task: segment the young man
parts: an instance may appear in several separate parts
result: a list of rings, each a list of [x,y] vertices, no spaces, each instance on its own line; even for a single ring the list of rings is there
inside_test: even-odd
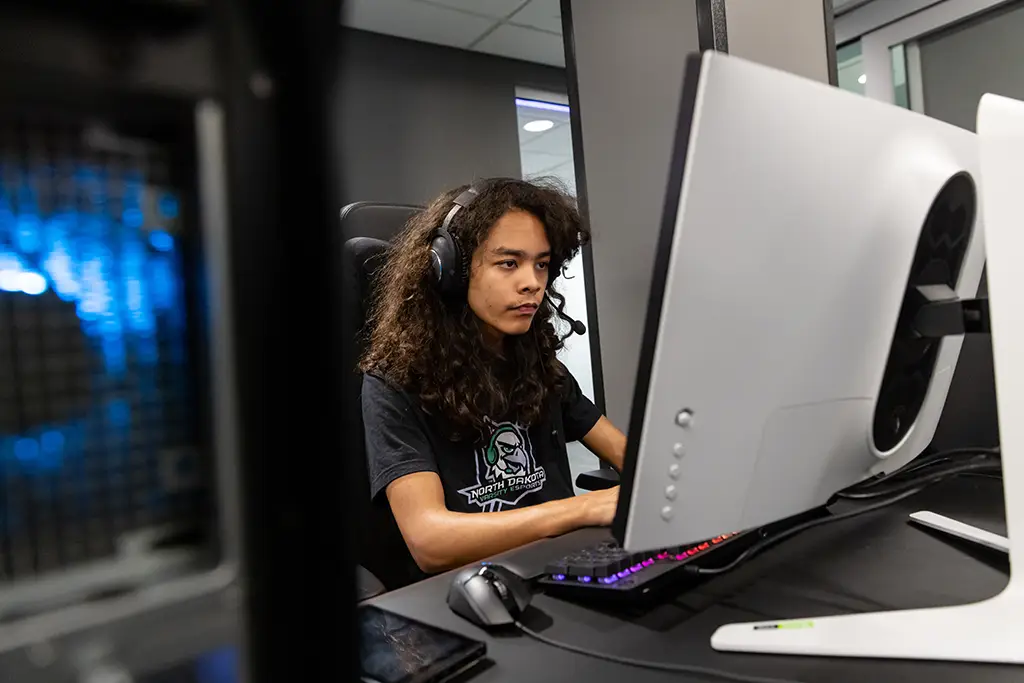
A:
[[[362,403],[372,496],[385,495],[412,557],[423,572],[436,573],[484,558],[544,537],[558,535],[580,527],[611,524],[619,488],[574,496],[565,443],[580,440],[603,460],[621,470],[626,439],[581,392],[577,382],[555,356],[562,343],[552,323],[556,311],[546,295],[563,264],[575,255],[586,238],[574,200],[554,188],[519,180],[495,179],[447,192],[408,224],[396,242],[379,278],[370,324],[370,345],[359,367],[364,373]]]

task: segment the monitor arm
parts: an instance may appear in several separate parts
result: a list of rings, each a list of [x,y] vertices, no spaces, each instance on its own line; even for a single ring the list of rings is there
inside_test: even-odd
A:
[[[979,333],[990,334],[989,303],[987,298],[959,299],[954,291],[945,284],[917,286],[911,293],[916,311],[913,317],[913,329],[919,337],[936,339],[948,336]]]

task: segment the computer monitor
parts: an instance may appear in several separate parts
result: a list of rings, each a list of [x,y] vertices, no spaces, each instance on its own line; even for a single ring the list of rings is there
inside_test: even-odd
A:
[[[621,495],[613,530],[627,550],[667,547],[774,522],[826,503],[831,494],[869,475],[899,468],[926,448],[938,420],[960,348],[960,337],[926,340],[915,335],[913,293],[922,284],[946,284],[963,300],[976,295],[985,256],[981,215],[985,215],[994,252],[988,280],[1000,413],[1012,416],[1024,387],[1024,368],[1018,361],[1024,318],[1007,297],[1024,288],[1019,262],[1024,245],[1018,228],[1024,205],[1019,189],[1024,172],[1024,103],[986,96],[979,111],[979,136],[917,114],[732,57],[710,53],[689,60],[634,402]],[[718,650],[771,653],[1024,663],[1020,642],[1024,597],[1020,580],[1011,581],[1004,592],[988,601],[962,606],[727,625],[718,629],[710,642]],[[1013,448],[1018,435],[1013,422],[1001,425],[1008,527],[1024,520]]]
[[[1001,593],[980,602],[942,607],[727,625],[716,630],[710,642],[717,650],[856,657],[945,660],[1024,664],[1021,636],[1024,631],[1024,583],[1016,570]],[[1024,234],[1020,229],[1024,200],[1020,190],[1024,180],[1024,103],[988,94],[979,103],[977,124],[980,165],[980,208],[985,217],[988,249],[988,289],[998,408],[1002,416],[1014,415],[1024,399],[1024,365],[1020,362],[1024,331],[1024,313],[1014,297],[1024,290],[1024,273],[1019,264],[1024,252]],[[1004,498],[1008,530],[1024,527],[1024,492],[1020,468],[1024,432],[1015,419],[1000,422]],[[1008,550],[1011,569],[1024,563],[1024,547],[1011,531]]]
[[[709,52],[688,61],[637,378],[621,492],[612,532],[627,550],[643,550],[681,545],[722,534],[759,527],[824,505],[834,493],[869,476],[902,466],[927,448],[939,419],[962,339],[921,340],[908,331],[906,292],[916,285],[947,283],[962,299],[975,296],[983,268],[984,247],[980,220],[976,220],[977,151],[974,134],[927,117],[728,55]]]

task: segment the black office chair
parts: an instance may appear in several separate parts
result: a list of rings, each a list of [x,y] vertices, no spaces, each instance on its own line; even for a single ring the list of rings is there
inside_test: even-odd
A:
[[[412,205],[369,202],[350,203],[342,208],[340,214],[341,240],[342,244],[353,238],[360,237],[372,238],[389,243],[401,230],[412,216],[422,211],[424,207]]]
[[[350,471],[354,480],[349,483],[347,494],[355,497],[353,523],[360,580],[359,592],[361,598],[406,585],[422,577],[403,540],[386,501],[372,501],[370,497],[360,397],[362,378],[356,367],[367,343],[364,327],[372,296],[376,272],[385,260],[390,240],[421,207],[360,202],[346,206],[341,212],[339,297],[342,320],[342,358],[340,382],[344,392],[344,429],[345,457],[352,458]]]

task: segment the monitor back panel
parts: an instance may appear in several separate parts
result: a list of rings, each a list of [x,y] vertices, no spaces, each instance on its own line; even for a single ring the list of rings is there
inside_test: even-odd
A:
[[[939,191],[954,174],[964,171],[976,176],[975,141],[969,132],[809,80],[721,54],[707,53],[692,64],[676,147],[676,174],[671,183],[640,365],[622,500],[614,529],[627,548],[639,550],[680,544],[775,521],[823,504],[832,493],[863,478],[878,463],[916,456],[931,440],[959,348],[959,340],[942,343],[928,394],[912,427],[899,444],[881,453],[872,439],[873,415],[922,226]],[[982,229],[978,224],[960,272],[959,292],[975,292],[983,261]]]

